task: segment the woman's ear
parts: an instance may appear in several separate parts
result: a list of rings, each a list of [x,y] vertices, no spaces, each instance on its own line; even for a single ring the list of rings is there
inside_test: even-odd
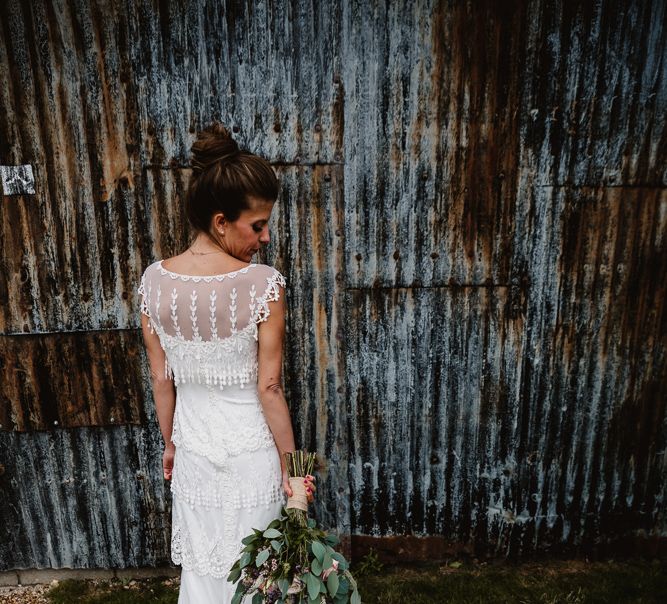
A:
[[[219,212],[213,215],[213,228],[218,231],[223,230],[226,225],[226,220],[222,212]]]

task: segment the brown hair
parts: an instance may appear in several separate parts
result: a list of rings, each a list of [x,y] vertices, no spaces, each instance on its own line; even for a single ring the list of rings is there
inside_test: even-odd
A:
[[[185,200],[186,212],[189,223],[195,230],[208,232],[213,214],[221,211],[229,222],[237,220],[242,210],[249,208],[248,195],[272,201],[276,200],[279,190],[278,180],[270,164],[267,160],[240,148],[225,126],[216,122],[202,130],[191,148],[192,154],[191,162],[192,174]]]

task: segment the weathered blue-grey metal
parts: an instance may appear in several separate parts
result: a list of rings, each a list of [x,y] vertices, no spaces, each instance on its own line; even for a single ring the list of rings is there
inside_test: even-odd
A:
[[[288,279],[288,331],[285,352],[285,381],[299,443],[325,458],[314,513],[358,553],[370,545],[419,557],[462,547],[480,554],[526,557],[538,552],[607,552],[629,542],[657,548],[667,534],[667,323],[664,306],[667,282],[666,7],[661,0],[604,0],[598,3],[534,2],[244,2],[9,0],[0,5],[0,380],[0,569],[47,567],[118,567],[162,564],[169,559],[169,489],[161,477],[160,444],[139,328],[137,284],[145,265],[183,250],[189,236],[181,207],[189,176],[188,151],[198,129],[216,118],[231,127],[240,143],[274,162],[283,187],[272,221],[272,242],[261,261],[275,264]]]

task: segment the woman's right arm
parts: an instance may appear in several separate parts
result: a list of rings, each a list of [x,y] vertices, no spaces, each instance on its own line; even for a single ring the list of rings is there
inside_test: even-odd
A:
[[[159,337],[155,331],[151,330],[148,316],[141,314],[142,333],[149,361],[153,392],[156,409],[156,413],[161,433],[165,443],[165,450],[163,456],[163,473],[165,479],[171,479],[175,448],[171,440],[176,399],[176,390],[173,380],[165,376],[165,353],[160,344]]]
[[[271,311],[266,320],[259,323],[258,328],[258,393],[264,414],[277,446],[280,456],[281,468],[284,468],[283,453],[295,451],[295,446],[292,425],[288,407],[284,394],[281,375],[282,365],[283,346],[285,331],[285,302],[284,289],[277,300],[271,303]]]

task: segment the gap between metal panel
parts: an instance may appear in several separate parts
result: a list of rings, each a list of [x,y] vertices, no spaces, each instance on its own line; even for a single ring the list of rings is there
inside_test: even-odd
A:
[[[344,288],[345,291],[362,291],[385,290],[389,291],[398,290],[424,290],[451,289],[474,288],[502,288],[521,287],[520,285],[504,284],[484,284],[462,283],[460,284],[451,284],[439,285],[421,286],[417,285],[413,286],[365,286],[355,287],[353,286]]]
[[[131,333],[141,329],[141,325],[137,327],[122,327],[100,328],[92,329],[70,330],[46,331],[14,332],[0,333],[0,338],[4,337],[21,336],[33,336],[37,337],[45,335],[60,335],[75,334],[98,333],[121,332],[126,332]]]
[[[313,161],[273,161],[269,160],[269,163],[273,166],[288,167],[311,166],[344,166],[346,162],[342,161],[325,162]],[[171,164],[164,165],[160,164],[147,164],[142,166],[142,171],[155,169],[164,170],[176,170],[191,169],[191,165]]]
[[[629,184],[608,184],[597,183],[593,184],[542,184],[534,185],[540,188],[556,188],[579,189],[659,189],[667,189],[667,184],[662,183],[658,184],[651,183]]]

